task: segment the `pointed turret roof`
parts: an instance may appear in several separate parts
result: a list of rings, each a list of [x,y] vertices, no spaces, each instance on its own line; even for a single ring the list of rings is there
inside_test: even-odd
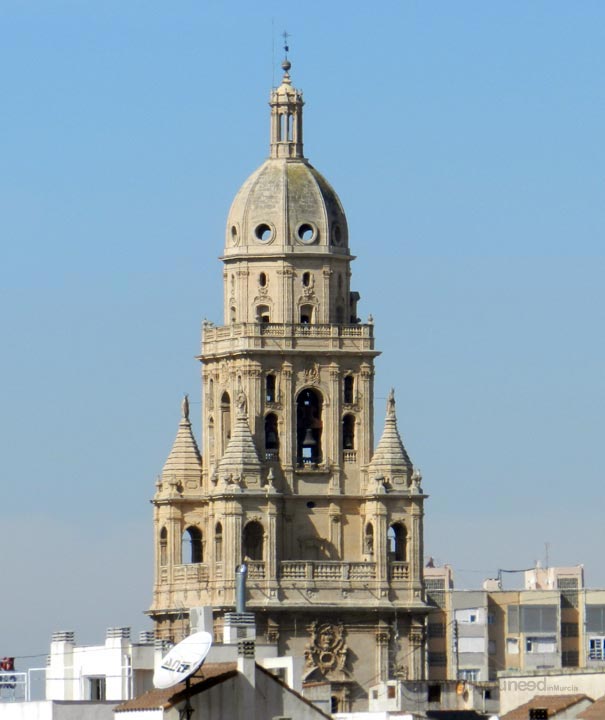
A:
[[[182,404],[182,415],[175,440],[162,472],[162,478],[170,478],[183,479],[194,476],[199,478],[202,468],[202,459],[195,439],[193,435],[189,418],[189,407],[188,396],[185,394]]]
[[[226,447],[225,452],[218,465],[219,472],[222,476],[228,472],[238,475],[253,472],[260,472],[261,466],[257,451],[248,422],[246,394],[240,388],[236,398],[236,416],[231,437]]]
[[[369,467],[370,473],[390,475],[397,472],[411,473],[413,466],[403,444],[397,426],[397,420],[396,416],[394,390],[390,390],[387,402],[387,411],[383,433],[376,449]]]

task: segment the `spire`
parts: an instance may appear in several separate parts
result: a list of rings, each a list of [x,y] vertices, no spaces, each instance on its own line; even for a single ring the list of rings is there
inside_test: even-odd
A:
[[[202,459],[197,444],[193,435],[189,418],[189,405],[188,396],[185,395],[182,402],[182,415],[175,440],[162,472],[162,477],[167,480],[172,479],[183,482],[188,479],[199,481],[202,468]]]
[[[288,57],[289,47],[287,43],[288,34],[284,31],[284,48],[285,56],[281,66],[284,72],[280,86],[272,90],[270,98],[271,116],[271,135],[270,158],[303,158],[303,143],[302,110],[303,104],[302,93],[292,86],[290,74],[291,63]]]
[[[381,477],[388,481],[392,482],[394,477],[404,475],[408,481],[413,469],[412,463],[403,445],[397,426],[394,390],[391,389],[388,396],[386,418],[382,436],[375,451],[369,467],[370,476]]]
[[[219,462],[218,467],[219,480],[224,480],[227,484],[234,484],[239,485],[244,480],[246,475],[253,474],[258,477],[262,468],[248,422],[247,405],[247,399],[244,391],[240,388],[237,394],[235,402],[236,408],[236,415],[231,438],[228,443],[223,456]]]

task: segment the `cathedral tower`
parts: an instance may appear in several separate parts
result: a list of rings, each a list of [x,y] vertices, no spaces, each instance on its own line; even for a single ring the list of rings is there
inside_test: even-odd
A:
[[[156,561],[152,615],[158,636],[178,640],[188,631],[188,608],[211,604],[218,629],[225,613],[235,608],[235,569],[244,562],[248,569],[247,606],[256,616],[258,635],[285,654],[306,656],[305,680],[330,682],[334,706],[342,710],[363,707],[368,685],[391,678],[424,678],[424,623],[426,611],[422,581],[423,490],[398,433],[393,392],[388,399],[384,433],[374,451],[374,327],[357,319],[359,294],[350,289],[352,259],[346,216],[336,192],[303,155],[303,97],[291,84],[289,61],[284,61],[282,84],[270,94],[270,157],[244,182],[229,210],[223,258],[224,325],[204,324],[201,355],[203,399],[202,460],[191,430],[186,399],[176,439],[154,496]]]

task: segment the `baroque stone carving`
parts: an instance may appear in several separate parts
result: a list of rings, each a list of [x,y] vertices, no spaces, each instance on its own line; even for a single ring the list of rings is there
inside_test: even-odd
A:
[[[305,647],[306,673],[306,678],[316,670],[329,679],[342,679],[349,674],[345,667],[347,659],[348,649],[344,637],[344,627],[342,623],[322,623],[316,621],[310,626],[311,642]]]
[[[304,369],[302,375],[304,383],[311,384],[319,384],[320,371],[318,363],[314,363],[312,366]]]

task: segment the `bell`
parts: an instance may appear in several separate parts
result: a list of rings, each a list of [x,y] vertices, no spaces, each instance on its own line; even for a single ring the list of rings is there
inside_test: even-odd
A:
[[[277,436],[275,432],[276,431],[270,430],[267,434],[267,445],[271,447],[275,446],[277,442]]]
[[[305,447],[311,447],[316,445],[316,442],[313,436],[312,430],[311,428],[307,428],[304,439],[303,440],[302,446]]]

